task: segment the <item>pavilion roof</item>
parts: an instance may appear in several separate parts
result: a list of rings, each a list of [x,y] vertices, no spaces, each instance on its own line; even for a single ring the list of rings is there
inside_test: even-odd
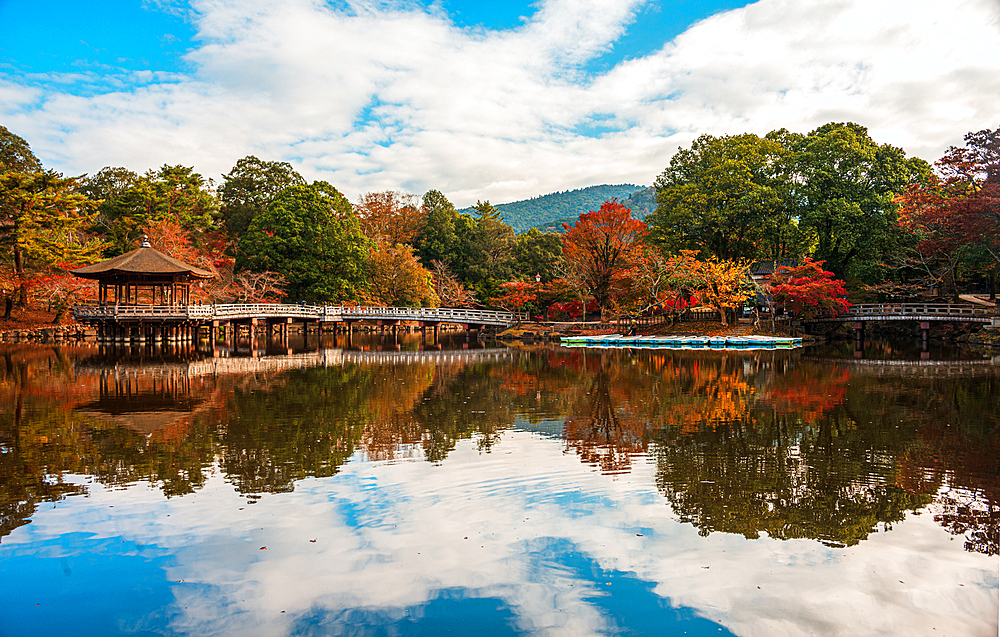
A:
[[[205,279],[216,277],[213,273],[206,271],[173,258],[151,247],[143,246],[125,254],[88,266],[83,267],[70,271],[75,276],[88,279],[98,279],[117,274],[127,274],[168,275],[187,274],[192,277]]]

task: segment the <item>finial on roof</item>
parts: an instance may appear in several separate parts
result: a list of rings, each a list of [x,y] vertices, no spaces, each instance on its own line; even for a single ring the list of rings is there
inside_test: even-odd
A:
[[[140,247],[147,248],[151,248],[151,245],[148,239],[148,235],[143,235],[142,240]]]

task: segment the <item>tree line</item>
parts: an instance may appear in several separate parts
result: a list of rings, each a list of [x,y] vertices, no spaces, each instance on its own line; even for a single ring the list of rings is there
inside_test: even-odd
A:
[[[309,182],[288,163],[245,156],[217,184],[184,165],[165,165],[141,174],[124,167],[107,167],[90,176],[68,177],[44,168],[25,140],[0,126],[0,248],[4,262],[0,279],[6,317],[16,307],[41,302],[58,311],[92,294],[93,284],[67,275],[70,269],[133,250],[145,235],[161,251],[218,275],[193,292],[200,301],[351,303],[398,306],[499,307],[573,319],[595,309],[607,317],[655,311],[676,315],[695,302],[717,309],[721,320],[757,292],[745,272],[752,261],[784,259],[800,264],[774,281],[777,299],[802,311],[837,310],[848,287],[854,294],[908,292],[933,282],[949,284],[956,295],[962,279],[981,278],[995,285],[1000,249],[997,158],[1000,129],[968,134],[965,147],[950,149],[935,167],[894,147],[874,142],[862,125],[832,122],[804,135],[781,129],[764,135],[702,136],[675,154],[655,184],[656,209],[642,221],[615,198],[563,225],[563,234],[532,229],[518,235],[488,200],[461,212],[437,189],[418,196],[394,191],[368,192],[353,203],[327,181]]]

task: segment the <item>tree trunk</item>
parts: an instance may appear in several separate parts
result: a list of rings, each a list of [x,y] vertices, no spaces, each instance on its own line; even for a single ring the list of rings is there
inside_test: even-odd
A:
[[[3,319],[10,319],[12,313],[14,302],[11,294],[5,298],[5,309]]]
[[[14,271],[15,277],[19,285],[17,306],[24,307],[27,305],[27,286],[24,275],[21,250],[16,244],[13,249]]]
[[[720,306],[718,309],[720,316],[722,326],[728,327],[727,317],[726,316],[726,311],[725,307]]]

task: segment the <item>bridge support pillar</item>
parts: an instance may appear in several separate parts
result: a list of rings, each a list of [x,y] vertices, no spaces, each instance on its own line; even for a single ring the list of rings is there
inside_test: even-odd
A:
[[[864,321],[858,321],[853,324],[855,332],[855,345],[854,358],[859,359],[864,358]]]

